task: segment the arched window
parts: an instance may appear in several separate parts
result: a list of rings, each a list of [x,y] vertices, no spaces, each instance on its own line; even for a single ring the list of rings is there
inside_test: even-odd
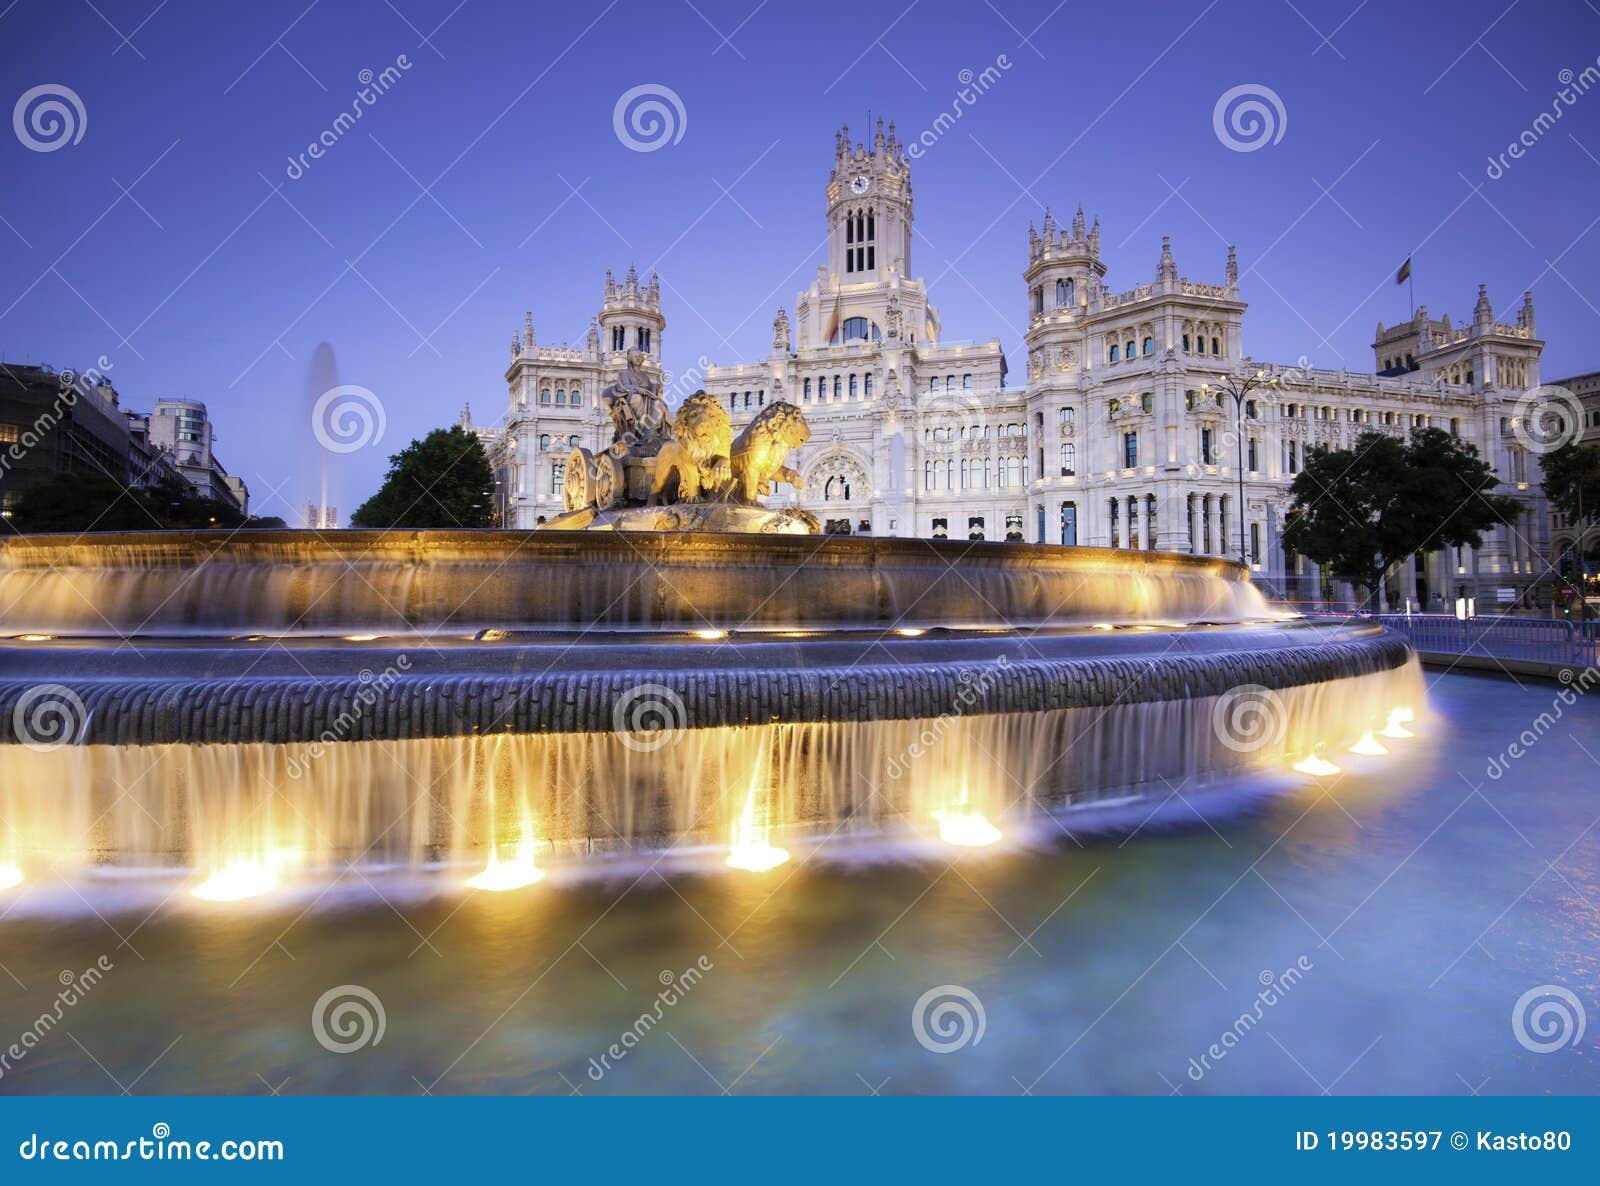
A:
[[[1154,351],[1153,337],[1147,336],[1143,339],[1142,348],[1143,355],[1148,356],[1152,355]]]
[[[970,373],[962,375],[962,390],[971,390],[973,383],[973,377]]]
[[[1211,353],[1215,356],[1220,355],[1219,339],[1216,337],[1211,338]]]
[[[810,401],[812,392],[812,381],[809,377],[803,380],[803,401]]]
[[[1058,279],[1055,286],[1055,303],[1057,307],[1063,307],[1067,305],[1069,299],[1066,281]]]
[[[1025,480],[1023,476],[1022,459],[1018,457],[1010,457],[1005,462],[1009,485],[1018,486],[1023,484]]]
[[[836,374],[833,378],[832,394],[837,400],[841,395],[841,389],[842,377]]]
[[[562,406],[566,404],[566,393],[564,389],[557,388],[555,395],[555,405]]]
[[[1061,445],[1061,476],[1073,476],[1075,472],[1075,445],[1071,443]]]
[[[569,405],[574,407],[583,405],[583,395],[580,389],[575,388],[569,391]]]
[[[550,447],[551,439],[550,434],[541,434],[539,438],[539,446],[540,450],[546,450]]]
[[[1191,334],[1185,333],[1182,337],[1182,348],[1184,352],[1191,352]]]
[[[945,391],[951,391],[955,389],[955,376],[953,375],[947,375],[945,379]]]
[[[564,487],[564,479],[566,466],[564,462],[554,462],[552,466],[552,491],[556,494],[562,494]]]
[[[872,397],[874,390],[874,382],[872,373],[867,373],[864,377],[863,385],[864,395],[868,398]]]
[[[549,405],[551,402],[551,392],[549,388],[543,388],[540,392],[539,402],[544,405]]]
[[[1065,283],[1066,304],[1071,305],[1074,301],[1075,285],[1074,280],[1069,278]]]
[[[850,398],[856,398],[858,394],[858,377],[856,373],[849,374],[848,393]]]
[[[1196,338],[1196,352],[1203,355],[1206,352],[1205,347],[1205,338],[1202,336]]]
[[[844,319],[842,330],[843,342],[862,341],[868,340],[869,335],[869,320],[865,317],[856,316]]]
[[[961,488],[964,490],[969,488],[969,461],[963,458],[960,464],[960,476]]]
[[[824,501],[848,501],[851,496],[851,490],[849,478],[846,474],[836,474],[828,477],[824,485]]]
[[[930,461],[925,461],[924,466],[924,489],[930,492],[933,488],[933,463]]]
[[[1132,360],[1135,356],[1136,343],[1130,339],[1126,344],[1124,355],[1126,360]]]
[[[1109,362],[1114,363],[1119,362],[1119,346],[1116,344],[1112,344],[1109,349]]]

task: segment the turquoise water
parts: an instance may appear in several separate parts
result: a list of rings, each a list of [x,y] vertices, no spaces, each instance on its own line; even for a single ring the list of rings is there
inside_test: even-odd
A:
[[[1075,837],[1048,825],[998,851],[875,862],[857,850],[794,862],[762,876],[633,866],[616,876],[504,894],[419,894],[411,884],[354,878],[321,901],[199,906],[181,894],[134,905],[96,897],[55,915],[0,919],[0,1047],[31,1032],[23,1058],[0,1059],[0,1093],[569,1093],[1234,1093],[1595,1093],[1600,1079],[1600,690],[1553,714],[1558,686],[1430,672],[1432,716],[1388,758],[1350,759],[1342,779],[1298,779],[1268,799],[1182,786],[1146,826]],[[382,1040],[342,1054],[319,1045],[311,1019],[322,994],[344,984],[367,989],[383,1009]],[[1580,1039],[1568,1005],[1565,1030],[1524,1029],[1524,1037],[1570,1037],[1550,1054],[1526,1049],[1512,1026],[1518,998],[1542,985],[1566,989],[1587,1023]],[[63,971],[80,974],[103,956],[110,969],[40,1032],[38,1014],[55,1011]],[[960,1013],[933,1013],[920,1041],[912,1022],[923,994],[942,986]],[[1525,729],[1539,733],[1524,757],[1505,759],[1509,744]]]

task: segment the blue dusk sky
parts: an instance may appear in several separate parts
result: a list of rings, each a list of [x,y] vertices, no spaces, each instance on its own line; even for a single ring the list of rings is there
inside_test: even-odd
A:
[[[0,52],[13,133],[0,138],[0,357],[82,368],[104,355],[126,407],[168,396],[205,400],[217,425],[219,457],[251,486],[254,510],[290,519],[315,488],[307,383],[317,344],[332,343],[340,381],[371,388],[388,421],[379,446],[335,459],[332,498],[344,516],[376,487],[389,453],[471,404],[480,422],[501,416],[510,335],[531,308],[541,343],[582,342],[608,267],[662,274],[667,369],[764,357],[776,308],[790,307],[822,258],[823,191],[839,124],[865,137],[869,111],[912,140],[957,105],[963,117],[913,164],[917,225],[912,271],[928,280],[948,340],[1001,338],[1015,383],[1023,380],[1027,226],[1050,206],[1065,221],[1079,203],[1101,218],[1108,284],[1119,290],[1153,279],[1164,233],[1185,276],[1220,283],[1228,242],[1239,244],[1247,352],[1259,359],[1370,371],[1373,327],[1411,312],[1394,271],[1413,255],[1416,301],[1466,321],[1481,281],[1505,321],[1533,289],[1548,379],[1599,368],[1600,85],[1588,91],[1600,49],[1600,8],[1580,0],[1392,4],[1358,0],[1079,4],[988,0],[818,6],[744,0],[628,0],[560,6],[487,0],[328,0],[234,5],[165,0],[13,0],[0,16]],[[679,98],[676,134],[653,151],[632,150],[614,130],[618,98],[645,84]],[[356,102],[363,76],[402,59],[409,65],[317,161],[290,163]],[[1265,142],[1214,123],[1218,99],[1237,86],[1268,99]],[[70,90],[67,134],[30,124],[36,86]],[[967,106],[961,79],[1002,63],[997,81]]]

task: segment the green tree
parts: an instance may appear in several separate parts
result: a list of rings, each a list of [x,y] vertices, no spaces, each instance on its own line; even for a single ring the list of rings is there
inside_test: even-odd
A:
[[[382,487],[353,513],[349,522],[355,527],[469,528],[490,526],[492,518],[493,476],[489,460],[478,437],[454,425],[447,429],[437,429],[391,456],[389,469]]]
[[[169,473],[153,487],[143,493],[143,499],[156,523],[145,520],[144,527],[203,529],[210,528],[236,528],[246,520],[232,504],[200,494],[181,477]]]
[[[1543,456],[1541,460],[1543,475],[1542,488],[1552,507],[1563,512],[1575,523],[1600,513],[1600,447],[1569,442]]]
[[[148,530],[158,525],[141,495],[102,473],[58,473],[24,491],[10,519],[12,527],[19,532],[65,532],[78,533],[89,531]]]
[[[1516,500],[1493,493],[1499,480],[1474,447],[1439,428],[1417,429],[1406,443],[1382,433],[1364,432],[1350,450],[1313,449],[1291,487],[1292,502],[1283,534],[1284,547],[1331,569],[1340,578],[1365,587],[1376,603],[1383,574],[1390,566],[1418,551],[1446,546],[1481,546],[1483,530],[1510,519],[1520,508]]]

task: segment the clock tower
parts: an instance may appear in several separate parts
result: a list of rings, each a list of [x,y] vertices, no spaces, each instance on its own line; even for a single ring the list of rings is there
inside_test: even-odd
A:
[[[892,275],[909,276],[912,232],[912,200],[909,163],[891,125],[886,135],[880,118],[871,147],[851,143],[847,125],[837,134],[835,160],[827,183],[827,215],[829,231],[828,269],[844,285],[879,281]]]
[[[850,141],[848,126],[836,132],[835,155],[826,185],[827,256],[811,288],[797,295],[795,333],[797,348],[846,345],[859,340],[892,348],[937,343],[939,332],[937,313],[927,301],[922,283],[910,273],[913,211],[910,160],[891,123],[886,131],[879,119],[870,145]]]

